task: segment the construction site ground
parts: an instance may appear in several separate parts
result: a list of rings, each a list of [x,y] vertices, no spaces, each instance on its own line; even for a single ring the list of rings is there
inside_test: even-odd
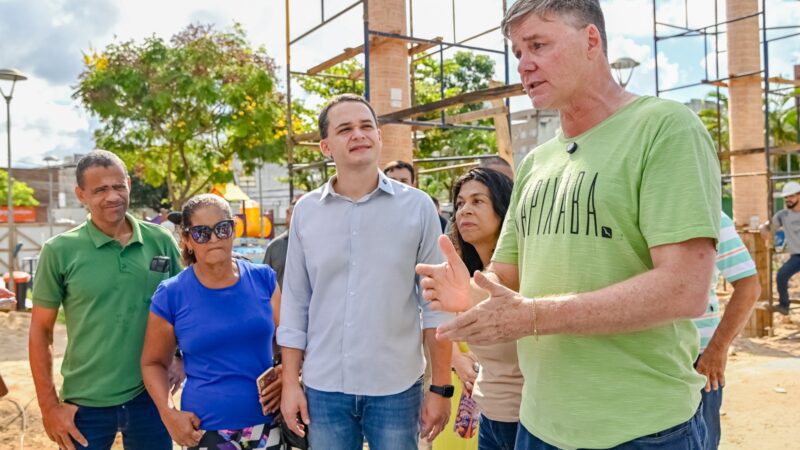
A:
[[[761,338],[737,338],[730,352],[726,376],[727,380],[722,411],[722,449],[737,449],[784,450],[800,441],[800,423],[796,415],[800,401],[800,310],[795,310],[790,317],[775,316],[774,336]],[[27,334],[30,321],[29,313],[0,313],[0,371],[10,390],[9,395],[0,401],[0,449],[52,449],[56,446],[48,439],[44,431],[27,360]],[[64,326],[58,324],[55,335],[56,370],[60,365],[67,338]],[[119,438],[114,448],[122,448]]]

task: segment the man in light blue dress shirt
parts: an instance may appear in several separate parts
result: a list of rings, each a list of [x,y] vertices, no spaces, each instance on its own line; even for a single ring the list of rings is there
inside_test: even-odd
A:
[[[308,426],[311,446],[316,449],[337,450],[360,450],[365,439],[373,450],[416,449],[418,435],[431,440],[446,426],[450,411],[450,341],[436,341],[435,328],[450,318],[447,313],[434,312],[421,297],[414,265],[444,262],[436,241],[442,230],[434,207],[426,193],[392,180],[379,171],[377,165],[382,143],[374,110],[361,96],[345,95],[329,101],[319,116],[322,153],[335,162],[337,174],[326,184],[302,197],[294,208],[285,272],[278,342],[282,347],[283,367],[282,415],[291,429],[302,436]],[[432,367],[432,391],[423,393],[422,375],[425,365],[422,348],[423,335],[430,348]],[[301,366],[305,392],[298,382]]]

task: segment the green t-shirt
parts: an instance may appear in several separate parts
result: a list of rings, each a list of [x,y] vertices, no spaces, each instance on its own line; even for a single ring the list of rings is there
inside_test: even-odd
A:
[[[79,226],[47,241],[42,249],[33,286],[33,302],[35,306],[53,309],[63,305],[68,337],[67,346],[61,369],[64,380],[61,393],[61,398],[83,406],[99,407],[119,405],[133,398],[143,391],[140,361],[151,296],[160,282],[180,272],[181,264],[178,248],[168,229],[153,224],[141,222],[127,214],[127,219],[133,228],[132,238],[124,248],[115,240],[100,231],[89,219]],[[168,267],[160,267],[166,271],[151,270],[151,261],[157,256],[166,256],[170,261]]]
[[[679,103],[643,96],[580,136],[567,140],[560,135],[534,150],[521,164],[494,260],[519,266],[520,293],[528,298],[595,291],[653,269],[649,248],[701,237],[719,239],[720,171],[713,143],[697,116]],[[548,443],[562,448],[606,448],[672,427],[688,420],[697,409],[704,380],[693,368],[700,340],[691,320],[677,320],[665,325],[636,332],[607,335],[559,335],[524,338],[518,341],[519,363],[525,379],[520,420],[531,433]],[[578,150],[571,155],[565,151],[568,143],[577,142]]]

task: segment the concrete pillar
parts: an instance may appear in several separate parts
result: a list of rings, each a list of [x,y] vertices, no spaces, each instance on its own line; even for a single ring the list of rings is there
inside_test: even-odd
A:
[[[731,151],[764,148],[764,129],[762,75],[756,74],[748,77],[731,79],[729,83],[729,127]],[[742,155],[731,155],[733,205],[733,218],[738,228],[748,226],[755,215],[760,223],[769,219],[769,196],[766,158],[763,152]],[[730,77],[761,71],[759,23],[761,16],[756,16],[727,24],[728,66]],[[768,280],[770,255],[768,251],[756,251],[752,236],[744,235],[745,241],[750,241],[751,254],[755,260],[762,284],[762,300],[771,298]],[[756,0],[726,0],[726,12],[729,20],[758,13],[760,3]],[[764,336],[764,328],[772,325],[772,314],[762,309],[756,309],[744,333],[751,336]],[[755,174],[761,175],[741,176],[736,174]]]
[[[370,82],[370,101],[379,115],[410,107],[409,61],[407,43],[399,40],[378,38],[373,40],[373,44],[370,48],[369,70]],[[368,0],[369,26],[371,30],[406,35],[406,0]],[[413,146],[410,126],[385,125],[381,127],[383,143],[383,149],[379,164],[382,168],[389,161],[400,159],[411,163],[413,155]]]

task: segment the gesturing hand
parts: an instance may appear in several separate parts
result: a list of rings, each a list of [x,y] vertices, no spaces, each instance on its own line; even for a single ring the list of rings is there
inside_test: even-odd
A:
[[[490,298],[476,305],[454,319],[437,328],[437,338],[483,345],[512,341],[531,334],[534,316],[533,300],[524,298],[519,294],[486,278],[482,273],[478,272],[474,278],[477,285],[489,292]]]
[[[436,264],[420,264],[416,265],[416,271],[422,278],[420,284],[423,289],[423,298],[431,302],[431,309],[452,312],[460,312],[468,309],[471,305],[470,275],[464,263],[457,253],[450,239],[443,234],[439,239],[438,243],[446,259],[446,263]]]

